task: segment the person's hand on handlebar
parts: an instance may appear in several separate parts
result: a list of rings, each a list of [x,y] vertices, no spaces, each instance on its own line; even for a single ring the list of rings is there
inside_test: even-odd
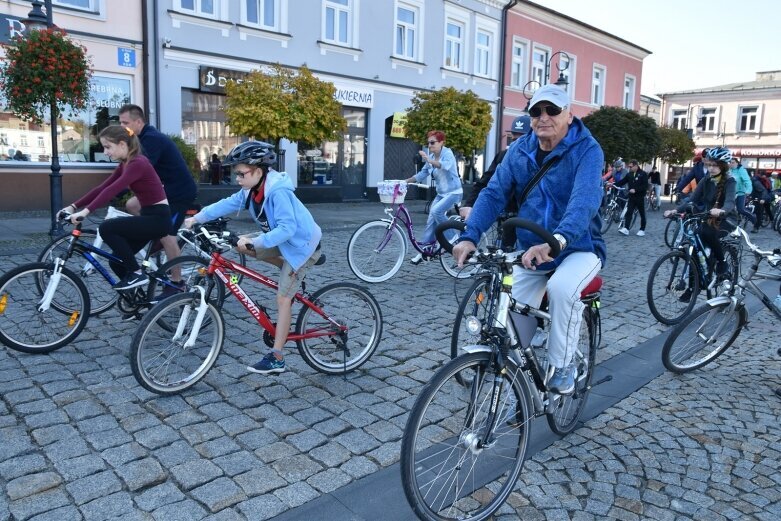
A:
[[[183,220],[182,226],[186,229],[191,229],[194,225],[198,224],[198,221],[194,218],[196,217],[189,217]]]
[[[460,208],[459,206],[459,214],[461,218],[465,220],[469,218],[470,213],[471,215],[472,207],[461,206]]]
[[[80,211],[70,214],[69,219],[72,224],[76,224],[85,218],[90,214],[90,209],[85,208]]]
[[[464,262],[467,258],[469,254],[477,249],[475,244],[468,240],[460,242],[453,247],[452,255],[457,264],[458,267],[463,267]]]
[[[528,269],[536,270],[536,267],[544,263],[554,260],[550,255],[551,247],[547,243],[543,243],[531,247],[525,251],[521,258],[522,265]]]
[[[239,253],[248,254],[253,254],[255,248],[248,248],[246,245],[253,246],[253,242],[249,237],[245,236],[241,236],[237,242],[236,248]]]

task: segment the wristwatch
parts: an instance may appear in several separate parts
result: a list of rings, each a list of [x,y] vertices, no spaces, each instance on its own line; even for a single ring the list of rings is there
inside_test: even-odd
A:
[[[558,233],[556,233],[552,236],[557,239],[560,245],[560,250],[564,250],[567,246],[567,242],[566,238],[562,235]]]

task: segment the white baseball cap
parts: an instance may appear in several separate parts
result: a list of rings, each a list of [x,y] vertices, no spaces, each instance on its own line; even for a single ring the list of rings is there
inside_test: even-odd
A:
[[[560,108],[564,108],[570,104],[568,93],[558,86],[554,84],[548,84],[536,90],[533,95],[530,102],[529,107],[534,107],[538,102],[547,101]]]

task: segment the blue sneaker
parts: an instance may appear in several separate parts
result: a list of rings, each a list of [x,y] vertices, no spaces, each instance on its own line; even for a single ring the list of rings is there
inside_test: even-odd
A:
[[[557,394],[564,395],[570,394],[574,392],[575,384],[575,368],[572,363],[568,366],[563,368],[556,368],[547,386],[549,391]]]
[[[285,371],[285,363],[284,358],[279,361],[273,352],[269,352],[257,363],[252,366],[247,366],[247,370],[254,373],[263,374],[278,374]]]

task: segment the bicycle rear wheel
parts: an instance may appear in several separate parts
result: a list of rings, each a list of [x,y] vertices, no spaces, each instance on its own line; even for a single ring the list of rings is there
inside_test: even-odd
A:
[[[648,305],[651,312],[658,321],[664,324],[673,325],[681,321],[694,308],[700,289],[700,277],[698,267],[689,255],[679,250],[673,250],[659,258],[654,264],[649,273],[646,291]]]
[[[149,391],[162,395],[178,393],[198,383],[214,365],[221,351],[224,339],[224,321],[219,309],[209,304],[194,345],[188,348],[184,347],[192,330],[200,302],[199,293],[185,293],[170,297],[151,310],[141,321],[131,342],[130,362],[133,374],[139,384]]]
[[[77,337],[86,325],[90,314],[90,298],[86,287],[77,275],[66,268],[63,268],[49,307],[45,310],[39,309],[45,293],[52,281],[53,267],[52,263],[32,263],[14,268],[0,278],[0,342],[15,350],[34,354],[51,352],[66,345]]]
[[[662,361],[668,370],[678,373],[685,373],[700,368],[714,360],[732,345],[747,322],[747,313],[745,307],[741,305],[736,309],[731,310],[731,301],[726,298],[715,304],[707,303],[696,310],[688,316],[672,330],[663,347],[662,354]]]
[[[386,281],[399,271],[406,255],[406,239],[397,225],[391,225],[389,221],[377,220],[366,223],[355,231],[348,242],[347,251],[347,257],[350,268],[357,277],[367,282],[373,283]]]
[[[478,520],[486,519],[499,509],[512,491],[522,467],[526,453],[530,423],[529,406],[521,380],[524,376],[514,365],[508,364],[506,373],[499,378],[492,368],[492,352],[467,353],[449,362],[436,372],[414,403],[406,424],[402,441],[400,462],[403,486],[408,502],[420,519],[431,520],[461,519]],[[455,378],[460,373],[470,373],[468,379],[474,383],[465,389]],[[481,443],[491,424],[495,425],[486,444]],[[498,405],[495,413],[490,412],[493,395]]]
[[[595,368],[597,344],[596,333],[597,325],[595,316],[592,309],[587,305],[584,310],[579,341],[573,362],[576,368],[575,391],[569,395],[557,395],[549,393],[550,404],[546,416],[549,426],[553,432],[562,436],[572,432],[575,428],[586,403],[590,390],[590,386]]]
[[[311,300],[318,309],[304,305],[297,319],[295,330],[296,334],[318,334],[298,341],[297,346],[302,357],[309,366],[318,371],[327,374],[343,374],[355,370],[367,361],[377,348],[382,336],[383,323],[380,306],[371,293],[357,285],[349,283],[337,283],[322,288],[312,295]],[[346,325],[348,328],[345,334],[339,333],[339,325]]]
[[[90,300],[90,316],[100,315],[114,306],[118,298],[118,294],[112,287],[111,283],[81,255],[76,254],[66,261],[66,266],[79,276],[87,288]],[[55,239],[42,250],[38,257],[38,262],[53,263],[54,259],[62,256],[66,253],[72,238],[72,234],[66,234]],[[97,236],[96,232],[91,230],[82,230],[79,241],[92,244]],[[106,260],[100,257],[94,256],[99,263],[111,274],[111,271]],[[46,285],[43,281],[39,281],[42,288]]]

